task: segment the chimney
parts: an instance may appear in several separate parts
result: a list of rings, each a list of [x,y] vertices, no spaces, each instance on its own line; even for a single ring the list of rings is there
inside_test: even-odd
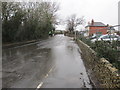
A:
[[[92,18],[91,25],[94,25],[94,20]]]
[[[88,22],[88,25],[90,25],[90,22]]]

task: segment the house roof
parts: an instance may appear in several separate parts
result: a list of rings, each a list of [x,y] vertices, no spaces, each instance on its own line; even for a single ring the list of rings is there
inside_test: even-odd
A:
[[[96,26],[107,26],[101,22],[94,22],[92,26],[92,23],[89,24],[85,27]]]

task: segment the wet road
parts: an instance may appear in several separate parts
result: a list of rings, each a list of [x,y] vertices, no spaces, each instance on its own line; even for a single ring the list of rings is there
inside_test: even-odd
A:
[[[50,38],[46,40],[41,41],[36,43],[31,44],[13,48],[3,50],[3,65],[3,87],[14,88],[83,88],[88,87],[86,88],[91,88],[90,82],[84,65],[80,55],[80,50],[79,48],[71,38],[61,35],[57,35],[55,36]]]

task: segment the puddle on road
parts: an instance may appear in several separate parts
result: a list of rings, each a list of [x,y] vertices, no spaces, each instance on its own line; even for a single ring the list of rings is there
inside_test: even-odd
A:
[[[75,42],[70,40],[70,38],[66,37],[64,37],[64,41],[62,41],[62,44],[56,45],[55,44],[54,48],[52,48],[51,52],[52,54],[53,62],[55,62],[55,64],[54,68],[47,78],[46,77],[43,81],[43,85],[42,88],[85,88],[85,87],[89,88],[93,87],[90,84],[90,82],[86,72],[86,69],[85,68],[79,52],[78,53],[79,49],[79,48]],[[59,41],[60,43],[60,40]]]
[[[3,87],[9,87],[30,88],[36,88],[43,80],[43,86],[41,87],[48,88],[80,88],[85,86],[85,84],[88,88],[92,86],[87,83],[89,83],[89,79],[86,72],[84,65],[79,52],[79,48],[75,42],[68,37],[62,35],[57,35],[57,36],[50,38],[46,40],[42,41],[38,44],[34,44],[27,46],[16,48],[11,49],[3,50]],[[12,71],[16,71],[9,74],[5,72],[10,72]],[[82,73],[83,75],[79,74]]]
[[[51,66],[52,60],[50,59],[51,49],[46,48],[40,49],[38,50],[36,46],[31,46],[29,47],[15,48],[7,50],[4,50],[3,53],[3,57],[2,61],[3,65],[2,68],[3,66],[3,79],[2,77],[3,83],[3,87],[9,88],[10,87],[16,88],[20,87],[25,88],[32,87],[30,88],[35,88],[36,85],[43,77],[49,70],[49,69]],[[36,81],[34,82],[32,84],[32,81]],[[24,50],[23,48],[25,48],[25,52]],[[28,83],[31,82],[30,84]],[[28,53],[27,51],[28,49]]]

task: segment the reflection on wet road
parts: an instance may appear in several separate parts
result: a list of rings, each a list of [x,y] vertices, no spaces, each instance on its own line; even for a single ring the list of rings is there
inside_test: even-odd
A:
[[[46,40],[33,44],[15,48],[7,49],[3,50],[3,87],[18,88],[85,88],[83,87],[91,88],[90,82],[88,77],[82,60],[79,52],[80,52],[79,48],[71,38],[61,35],[57,35],[55,36],[50,38]]]

